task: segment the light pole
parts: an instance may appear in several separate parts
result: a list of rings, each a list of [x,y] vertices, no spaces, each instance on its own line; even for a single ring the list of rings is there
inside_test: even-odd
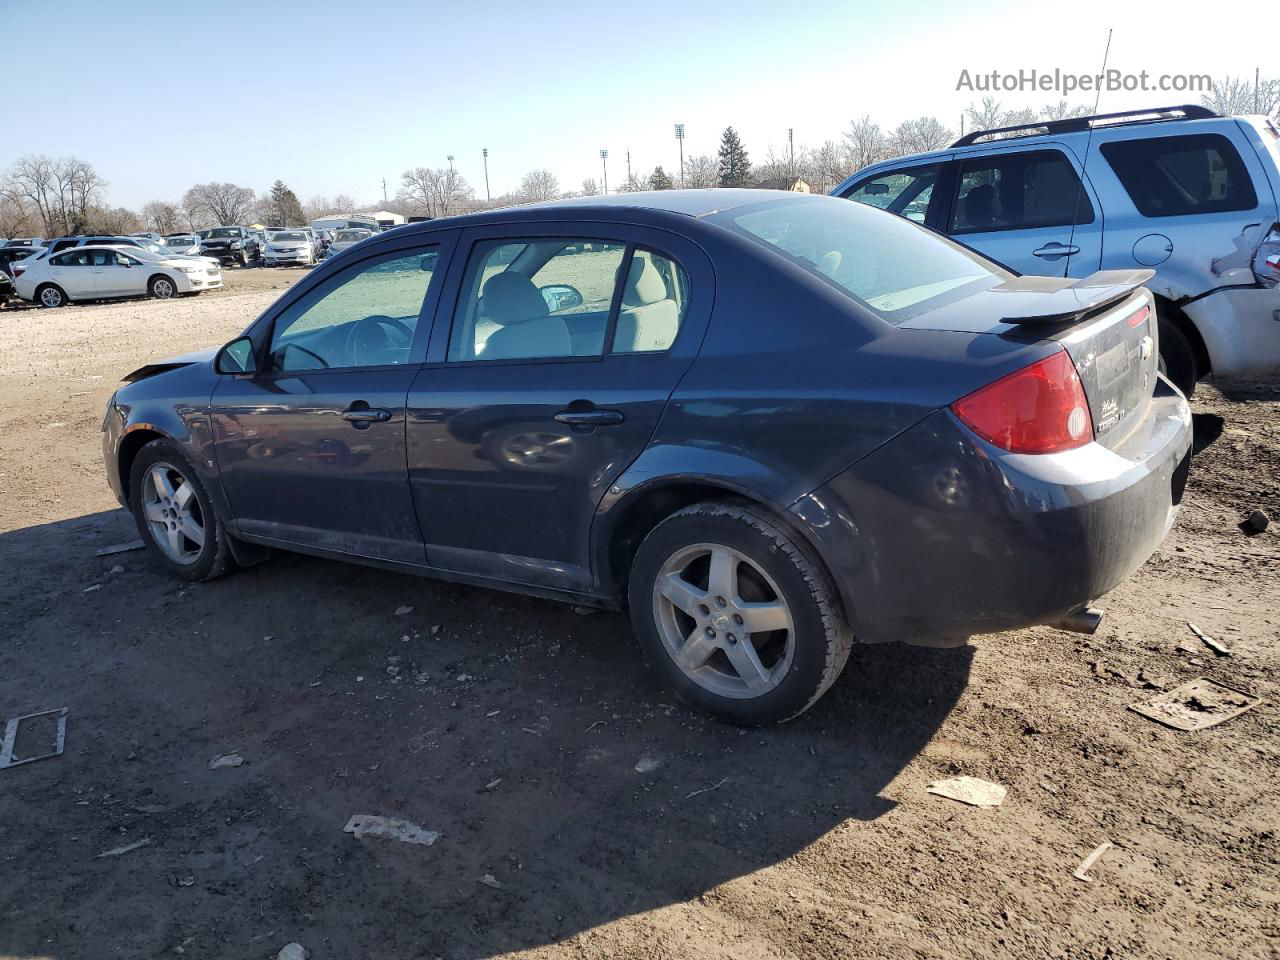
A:
[[[629,190],[632,180],[632,174],[630,150],[628,148],[626,151],[627,175],[627,184]]]
[[[453,163],[455,158],[452,154],[447,156],[447,160],[449,164],[450,172],[452,178],[454,172]]]
[[[794,159],[794,149],[793,128],[788,128],[788,136],[790,160],[789,163],[790,171],[790,175],[794,177],[796,173]]]
[[[484,165],[484,169],[486,193],[486,199],[487,203],[491,203],[491,199],[489,181],[489,176],[487,162],[489,152],[487,147],[482,148],[482,153]]]
[[[679,167],[680,185],[683,190],[685,184],[683,158],[683,143],[685,132],[683,123],[674,124],[675,136],[678,142],[679,148],[680,165]]]
[[[606,196],[608,192],[607,179],[607,167],[608,149],[600,149],[599,154],[602,161],[602,167],[603,187],[602,194]]]

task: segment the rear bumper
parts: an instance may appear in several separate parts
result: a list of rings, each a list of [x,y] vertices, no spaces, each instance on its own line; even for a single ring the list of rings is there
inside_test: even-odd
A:
[[[1050,622],[1109,591],[1139,567],[1159,545],[1175,518],[1190,461],[1191,419],[1186,400],[1162,379],[1147,415],[1114,451],[1096,443],[1058,455],[1011,455],[976,438],[947,410],[939,411],[790,507],[798,522],[811,533],[836,581],[852,626],[862,642],[901,640],[925,643]]]
[[[1183,311],[1195,326],[1205,344],[1214,377],[1258,376],[1280,370],[1280,287],[1227,287],[1219,290],[1183,306]]]

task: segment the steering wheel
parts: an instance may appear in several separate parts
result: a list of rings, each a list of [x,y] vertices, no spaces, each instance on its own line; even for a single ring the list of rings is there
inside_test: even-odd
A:
[[[371,315],[356,321],[349,331],[347,341],[347,354],[351,359],[352,365],[359,366],[365,365],[369,355],[375,355],[379,351],[410,346],[413,338],[413,330],[400,320],[384,315]],[[370,341],[369,334],[376,329],[379,335],[379,342],[375,344]],[[391,331],[403,336],[403,344],[395,344]]]

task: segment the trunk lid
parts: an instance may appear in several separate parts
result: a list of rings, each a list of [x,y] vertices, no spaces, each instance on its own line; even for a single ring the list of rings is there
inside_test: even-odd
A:
[[[987,334],[1020,341],[1049,341],[1059,343],[1070,356],[1079,375],[1090,409],[1096,441],[1114,448],[1145,413],[1154,392],[1158,368],[1157,328],[1153,297],[1141,284],[1154,274],[1151,270],[1102,271],[1082,279],[1038,277],[1017,277],[951,305],[905,322],[903,329],[948,330]]]

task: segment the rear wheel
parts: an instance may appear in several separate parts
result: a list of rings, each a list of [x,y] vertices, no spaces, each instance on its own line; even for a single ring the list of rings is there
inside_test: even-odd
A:
[[[158,275],[151,278],[148,288],[151,296],[157,299],[166,300],[174,297],[178,293],[176,283],[168,276]]]
[[[1160,345],[1159,369],[1188,399],[1193,395],[1200,373],[1194,347],[1187,336],[1173,321],[1159,317],[1158,326]]]
[[[755,725],[788,720],[809,708],[832,684],[847,662],[853,637],[836,611],[833,589],[818,564],[795,539],[767,515],[751,507],[715,502],[692,505],[664,520],[645,539],[636,554],[628,586],[632,624],[649,659],[685,701],[730,722]]]
[[[136,525],[152,556],[173,575],[191,581],[207,580],[221,575],[230,567],[231,557],[228,535],[194,469],[174,444],[165,440],[155,440],[145,445],[136,456],[130,472],[130,502]]]
[[[36,299],[42,307],[53,308],[64,306],[68,301],[65,292],[55,284],[44,284],[36,292]]]

